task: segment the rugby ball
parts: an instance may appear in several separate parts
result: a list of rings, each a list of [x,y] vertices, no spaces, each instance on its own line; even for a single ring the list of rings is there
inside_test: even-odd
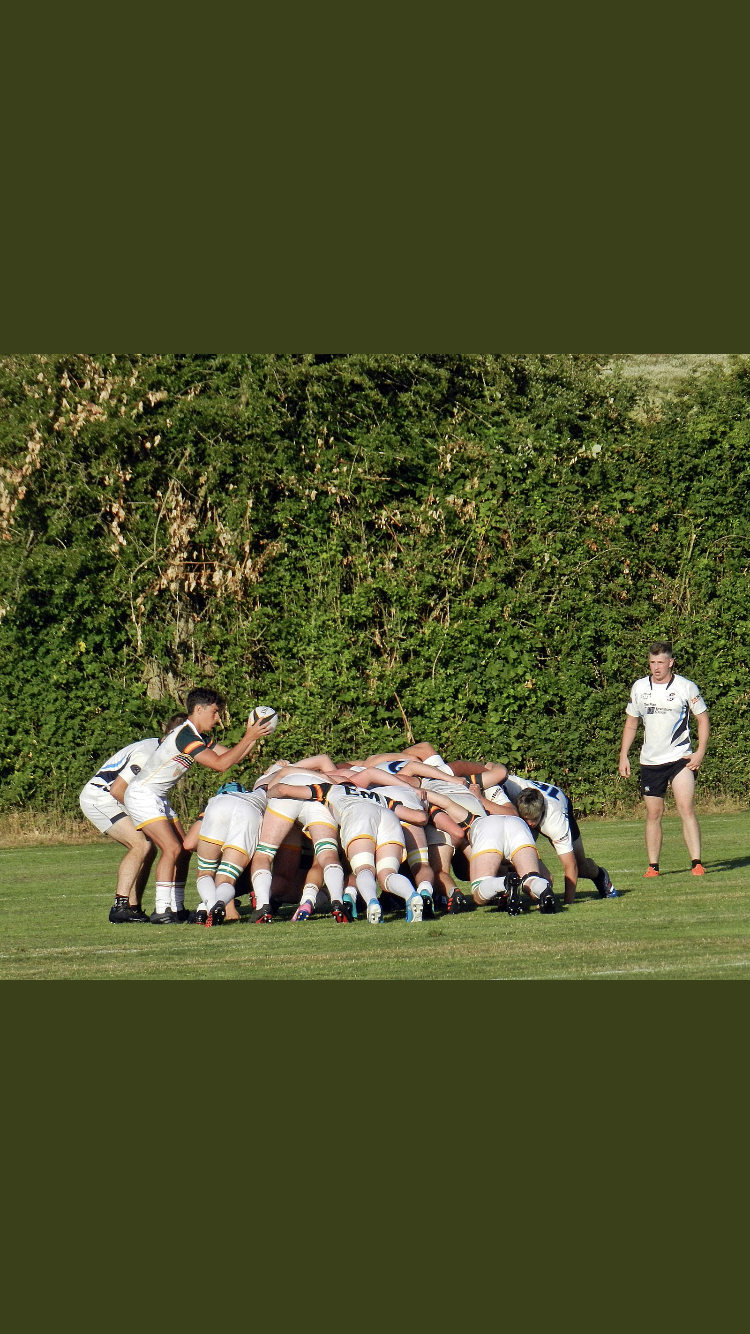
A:
[[[279,720],[278,715],[272,707],[268,706],[257,706],[251,712],[248,720],[250,725],[260,722],[271,722],[271,731],[275,730],[278,725]]]

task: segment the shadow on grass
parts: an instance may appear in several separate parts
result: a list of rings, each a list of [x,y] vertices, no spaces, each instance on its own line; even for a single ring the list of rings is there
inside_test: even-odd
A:
[[[708,872],[716,872],[742,868],[750,865],[750,856],[727,859],[702,863]]]
[[[573,904],[564,906],[573,906],[582,901],[607,902],[607,899],[602,899],[596,890],[591,891],[577,891],[575,900]],[[632,889],[623,889],[618,887],[617,898],[623,898],[633,892]]]

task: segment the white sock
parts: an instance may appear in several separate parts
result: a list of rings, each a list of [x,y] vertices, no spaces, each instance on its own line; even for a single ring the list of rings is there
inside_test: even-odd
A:
[[[174,882],[172,888],[171,901],[170,905],[173,911],[181,911],[184,907],[185,880],[181,882]]]
[[[207,910],[207,904],[213,902],[215,885],[213,877],[207,876],[199,876],[197,880],[196,889],[202,901],[200,908]]]
[[[544,890],[549,887],[548,881],[540,876],[532,875],[525,881],[524,888],[534,899],[538,899]]]
[[[230,881],[224,881],[215,885],[214,897],[212,907],[217,902],[222,901],[227,907],[233,902],[235,895],[235,890],[234,883]]]
[[[172,882],[161,882],[157,881],[155,885],[155,912],[160,914],[165,912],[171,907],[173,887]]]
[[[341,901],[344,887],[344,874],[340,865],[328,865],[324,868],[323,875],[325,884],[331,899]]]
[[[368,903],[373,899],[377,898],[377,883],[374,873],[369,868],[364,868],[357,873],[356,880],[356,887],[351,887],[350,892],[354,892],[355,898],[357,890],[359,892],[366,903]]]
[[[303,888],[301,897],[300,904],[307,902],[311,904],[314,909],[318,893],[318,886],[308,882]]]
[[[270,895],[272,880],[272,872],[269,870],[259,870],[252,874],[252,884],[256,902],[256,908],[260,908],[267,907],[270,902]]]
[[[472,882],[472,889],[476,888],[484,902],[490,902],[499,894],[504,894],[506,886],[505,877],[485,877]]]
[[[385,883],[385,888],[390,892],[394,894],[408,902],[417,892],[409,880],[405,877],[395,872],[391,872],[387,877]]]

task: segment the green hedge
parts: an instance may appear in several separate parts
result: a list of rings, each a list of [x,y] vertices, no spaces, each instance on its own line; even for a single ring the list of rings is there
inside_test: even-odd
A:
[[[566,780],[583,811],[609,810],[624,790],[615,768],[628,687],[644,671],[648,640],[671,636],[678,649],[678,670],[700,682],[715,729],[704,771],[704,789],[745,797],[750,746],[745,648],[750,628],[748,489],[750,375],[747,361],[688,383],[659,406],[649,402],[644,385],[607,368],[606,354],[101,354],[3,357],[0,361],[0,659],[4,727],[0,739],[0,805],[75,808],[80,787],[101,759],[135,736],[152,734],[194,683],[209,683],[228,695],[233,739],[252,703],[272,703],[284,722],[264,753],[296,755],[323,748],[347,756],[414,738],[432,740],[448,755],[495,757],[541,777]],[[214,781],[202,774],[191,779],[191,806]]]

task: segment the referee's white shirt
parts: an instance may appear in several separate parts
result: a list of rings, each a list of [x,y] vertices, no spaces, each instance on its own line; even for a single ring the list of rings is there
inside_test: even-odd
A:
[[[640,754],[641,765],[656,766],[673,763],[691,753],[690,714],[699,715],[708,711],[697,684],[680,675],[673,675],[667,683],[655,684],[649,675],[640,679],[633,685],[626,711],[631,717],[642,718],[644,725],[644,739]]]

